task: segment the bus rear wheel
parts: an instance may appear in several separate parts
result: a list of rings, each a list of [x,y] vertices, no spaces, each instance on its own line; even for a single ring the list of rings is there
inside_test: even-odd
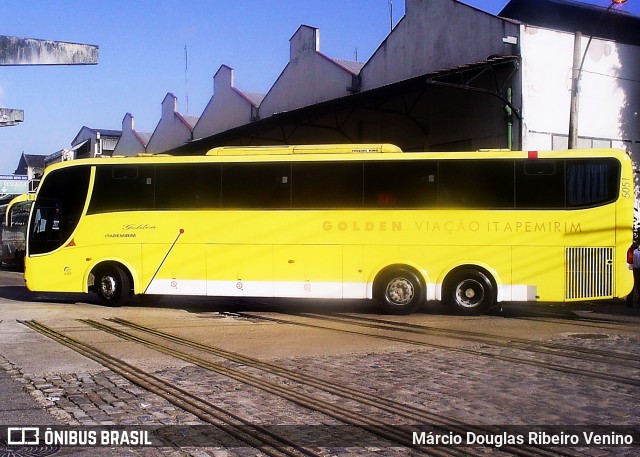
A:
[[[95,290],[101,303],[106,306],[116,307],[124,305],[128,300],[131,294],[131,285],[130,280],[127,274],[121,267],[114,265],[108,265],[99,269],[95,276]]]
[[[396,269],[386,273],[376,281],[377,287],[377,297],[382,306],[387,313],[400,315],[413,313],[424,302],[425,290],[418,276],[410,270],[404,269]]]
[[[457,313],[467,315],[476,315],[481,314],[496,304],[496,299],[495,289],[491,281],[485,273],[474,269],[464,269],[454,273],[452,277],[446,281],[445,296],[446,303]]]

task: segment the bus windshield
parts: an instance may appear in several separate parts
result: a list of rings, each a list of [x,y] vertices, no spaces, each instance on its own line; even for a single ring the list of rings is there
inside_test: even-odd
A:
[[[0,214],[2,215],[0,239],[1,250],[0,259],[1,262],[10,264],[22,270],[24,266],[24,259],[26,247],[26,236],[28,219],[31,207],[35,198],[35,194],[22,194],[12,199],[7,205],[3,205],[0,210]]]
[[[32,212],[30,227],[29,254],[40,254],[52,251],[62,246],[74,231],[80,219],[88,191],[90,172],[90,168],[82,166],[61,169],[53,172],[47,181],[43,183],[38,193],[38,197]]]

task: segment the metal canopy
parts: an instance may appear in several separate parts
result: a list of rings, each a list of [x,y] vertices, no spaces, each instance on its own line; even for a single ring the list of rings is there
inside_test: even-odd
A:
[[[444,69],[363,92],[356,93],[294,110],[280,113],[204,138],[195,140],[168,152],[179,155],[204,153],[211,148],[223,145],[286,144],[304,128],[327,132],[339,136],[348,143],[361,142],[359,138],[354,138],[355,134],[346,128],[356,113],[369,112],[403,117],[406,123],[421,131],[427,136],[428,132],[414,112],[419,105],[426,103],[430,92],[439,87],[449,89],[473,92],[496,98],[512,109],[514,115],[520,120],[520,110],[508,100],[506,91],[519,67],[519,56],[493,56],[484,61],[448,69]]]

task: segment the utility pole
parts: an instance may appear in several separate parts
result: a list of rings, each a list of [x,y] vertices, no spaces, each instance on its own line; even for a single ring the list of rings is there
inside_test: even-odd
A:
[[[571,93],[569,124],[568,149],[572,149],[576,148],[578,139],[578,123],[579,101],[579,97],[581,69],[580,63],[581,59],[581,44],[582,32],[576,31],[574,39]]]
[[[0,35],[0,66],[67,65],[94,65],[98,63],[98,46],[58,41],[14,37]],[[0,127],[7,126],[12,126],[24,120],[24,110],[1,108],[0,113]]]
[[[600,24],[604,18],[615,5],[623,5],[628,0],[611,0],[610,5],[603,12],[594,26],[584,51],[581,51],[581,43],[582,33],[578,31],[575,34],[573,56],[572,74],[571,95],[568,140],[568,148],[572,149],[576,148],[578,141],[578,124],[579,110],[580,82],[583,69],[589,47]]]

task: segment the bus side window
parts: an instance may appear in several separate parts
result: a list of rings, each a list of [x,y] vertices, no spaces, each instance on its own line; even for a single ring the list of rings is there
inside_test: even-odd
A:
[[[222,208],[246,209],[275,209],[290,208],[290,182],[288,178],[292,170],[288,163],[229,163],[222,166],[221,204]]]
[[[292,171],[292,208],[297,209],[343,208],[362,208],[363,202],[363,162],[329,162],[325,163],[319,162],[302,162],[293,164]]]
[[[155,199],[155,208],[162,210],[199,209],[214,209],[220,207],[221,181],[221,168],[220,164],[199,163],[195,164],[170,164],[160,164],[156,166]]]
[[[403,161],[401,162],[371,162],[365,163],[364,176],[364,207],[369,208],[427,208],[436,206],[437,200],[437,185],[436,181],[437,165],[434,161]]]
[[[557,209],[565,207],[564,168],[564,160],[542,159],[535,159],[533,160],[516,161],[516,208],[521,209]]]
[[[125,165],[117,165],[111,166],[105,165],[96,167],[95,181],[88,213],[90,214],[128,210],[152,210],[154,205],[154,166],[150,165],[131,166]]]
[[[439,206],[445,208],[507,209],[514,207],[514,161],[502,159],[474,160],[457,160],[440,160],[439,165]]]

